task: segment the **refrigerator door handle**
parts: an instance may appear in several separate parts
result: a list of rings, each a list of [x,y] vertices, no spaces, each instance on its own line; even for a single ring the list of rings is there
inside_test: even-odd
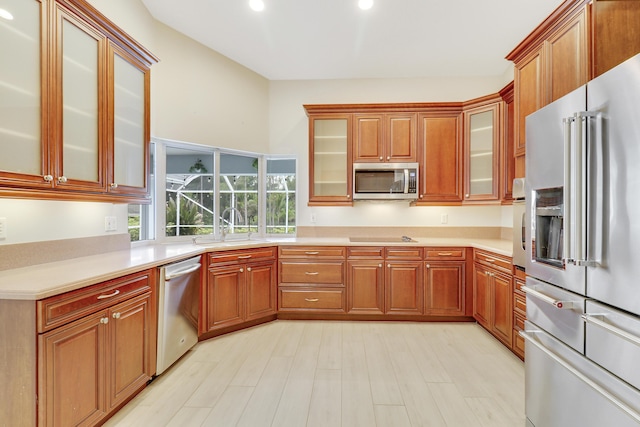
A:
[[[563,118],[564,132],[563,131],[564,142],[564,163],[563,202],[563,261],[566,263],[574,263],[575,256],[573,250],[573,229],[574,223],[573,219],[572,198],[572,146],[572,125],[575,120],[574,117]]]
[[[536,347],[557,363],[566,369],[572,374],[617,407],[636,421],[640,423],[640,415],[632,408],[620,400],[614,395],[600,385],[584,374],[582,372],[546,347],[546,346],[533,337],[533,333],[537,331],[520,331],[519,335],[528,342]]]
[[[584,314],[580,317],[586,322],[599,327],[629,342],[637,346],[640,346],[640,338],[630,333],[610,324],[599,318],[600,317],[606,317],[606,314]]]
[[[589,129],[590,120],[597,117],[597,113],[589,111],[581,111],[575,113],[576,137],[575,161],[576,161],[575,181],[576,185],[575,208],[574,210],[576,219],[576,252],[575,265],[582,266],[596,266],[597,264],[589,250],[587,249],[592,242],[588,241],[593,237],[588,233],[587,214],[589,199],[587,191],[587,168],[588,153],[594,153],[595,148],[592,143],[592,133],[588,131]],[[587,130],[586,135],[584,131],[585,126]]]

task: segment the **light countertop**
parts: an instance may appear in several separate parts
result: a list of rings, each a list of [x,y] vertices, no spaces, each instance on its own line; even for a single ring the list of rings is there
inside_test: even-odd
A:
[[[205,253],[215,251],[279,245],[364,246],[443,246],[474,247],[510,257],[512,253],[512,244],[511,240],[491,239],[448,238],[414,238],[415,242],[379,243],[353,243],[347,238],[323,237],[324,238],[307,237],[303,238],[279,238],[244,241],[210,242],[203,238],[200,244],[185,243],[157,244],[142,246],[135,246],[129,249],[41,264],[25,267],[0,271],[0,299],[27,300],[38,300],[126,275]]]

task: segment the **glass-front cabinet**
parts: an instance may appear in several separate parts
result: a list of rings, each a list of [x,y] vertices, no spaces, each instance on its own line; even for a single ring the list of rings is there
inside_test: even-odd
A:
[[[500,102],[495,102],[487,105],[465,110],[465,192],[464,201],[476,201],[498,200],[499,166],[500,110]]]
[[[309,166],[310,170],[309,205],[335,204],[352,204],[352,163],[351,158],[352,146],[352,114],[318,115],[309,114],[310,150]]]
[[[0,5],[4,12],[0,16],[0,53],[4,59],[0,64],[0,189],[0,195],[37,198],[67,198],[92,200],[143,201],[147,198],[149,143],[149,67],[158,60],[84,1],[50,0],[3,0]]]

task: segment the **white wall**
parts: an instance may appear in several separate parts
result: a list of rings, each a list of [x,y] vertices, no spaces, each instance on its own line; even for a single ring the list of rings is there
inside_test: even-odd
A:
[[[451,102],[465,101],[497,92],[506,85],[505,79],[506,75],[487,78],[371,79],[349,80],[270,81],[270,151],[276,154],[296,154],[298,161],[298,191],[297,221],[299,226],[382,226],[395,225],[418,226],[440,226],[441,213],[448,213],[449,220],[446,226],[494,226],[511,227],[511,214],[509,209],[498,206],[428,207],[409,207],[408,203],[358,203],[353,207],[307,207],[309,182],[308,177],[309,164],[308,151],[308,121],[303,108],[304,104],[374,103]],[[317,218],[315,223],[311,222],[312,214]]]

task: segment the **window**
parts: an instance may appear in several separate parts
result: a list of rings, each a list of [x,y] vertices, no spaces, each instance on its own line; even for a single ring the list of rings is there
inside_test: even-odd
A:
[[[274,157],[250,153],[234,152],[213,147],[154,139],[156,151],[152,156],[152,175],[151,184],[153,205],[129,205],[129,230],[132,241],[154,239],[154,232],[160,239],[200,235],[207,235],[217,239],[234,234],[236,238],[251,235],[271,235],[296,234],[296,158]]]
[[[295,159],[267,159],[266,192],[266,234],[295,234],[296,228],[296,163]]]

